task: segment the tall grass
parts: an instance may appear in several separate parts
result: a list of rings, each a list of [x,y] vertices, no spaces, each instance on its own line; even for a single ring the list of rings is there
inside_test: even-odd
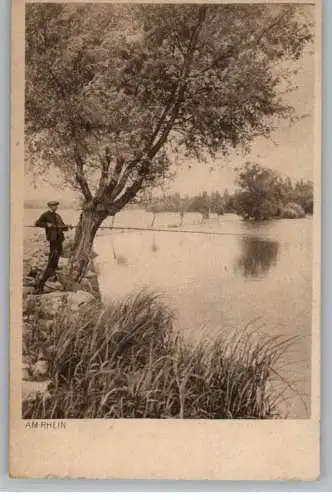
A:
[[[288,342],[275,339],[262,341],[254,340],[252,334],[243,332],[226,339],[222,336],[213,341],[203,341],[194,346],[187,345],[173,330],[173,314],[161,296],[144,292],[108,306],[87,306],[76,314],[66,312],[59,315],[49,335],[33,330],[33,339],[26,333],[25,348],[32,353],[41,346],[49,358],[49,374],[51,381],[48,397],[41,396],[23,403],[23,418],[181,418],[240,419],[272,418],[278,416],[277,395],[270,392],[268,388],[277,361],[287,347]]]

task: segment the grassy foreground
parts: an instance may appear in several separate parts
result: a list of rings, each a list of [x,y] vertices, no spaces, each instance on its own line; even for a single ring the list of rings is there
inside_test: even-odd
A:
[[[212,342],[202,342],[195,347],[186,345],[173,330],[173,314],[160,296],[144,292],[108,306],[88,306],[75,314],[62,313],[57,319],[51,332],[47,337],[39,331],[37,323],[32,333],[25,335],[25,349],[32,353],[43,347],[49,359],[50,390],[47,396],[23,402],[23,418],[177,418],[240,419],[272,418],[277,417],[277,396],[267,389],[277,360],[287,347],[288,342],[273,339],[257,342],[246,332],[227,339],[221,337]]]

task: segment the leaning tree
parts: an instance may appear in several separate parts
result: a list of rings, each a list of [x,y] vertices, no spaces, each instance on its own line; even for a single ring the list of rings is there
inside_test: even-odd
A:
[[[61,171],[64,180],[82,193],[84,201],[76,233],[69,269],[71,279],[78,282],[84,275],[95,234],[106,217],[114,215],[146,188],[154,185],[167,175],[174,154],[199,157],[227,153],[236,147],[247,148],[256,136],[269,136],[277,118],[291,118],[295,111],[281,99],[291,78],[288,61],[299,59],[307,42],[312,39],[308,7],[293,5],[182,5],[46,4],[26,5],[25,152],[31,163],[38,168],[55,168]]]

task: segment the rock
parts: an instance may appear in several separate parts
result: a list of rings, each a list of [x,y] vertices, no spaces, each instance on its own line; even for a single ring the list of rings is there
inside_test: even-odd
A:
[[[32,327],[31,323],[25,320],[24,319],[23,326],[23,335],[27,337],[28,336],[30,337],[32,334]]]
[[[25,363],[23,364],[22,365],[22,380],[27,380],[31,379],[29,367],[29,364]]]
[[[65,272],[58,271],[57,274],[58,281],[62,284],[64,290],[70,291],[68,290],[74,291],[79,289],[79,284],[72,281]]]
[[[89,271],[87,272],[85,277],[88,279],[94,278],[98,275],[96,273],[92,271]]]
[[[22,400],[35,399],[37,395],[43,395],[46,397],[49,395],[48,391],[48,387],[50,383],[50,380],[38,381],[27,380],[22,382]]]
[[[39,330],[43,333],[49,333],[53,326],[53,320],[49,319],[43,319],[43,318],[38,321],[38,326]]]
[[[82,290],[90,293],[93,294],[93,289],[92,285],[89,280],[90,279],[84,278],[83,278],[81,282],[81,288]]]
[[[90,293],[86,291],[80,290],[77,291],[68,293],[67,304],[69,308],[73,311],[77,311],[80,307],[89,303],[90,303],[95,300],[93,295]]]
[[[59,311],[63,309],[66,302],[67,294],[68,293],[60,291],[51,292],[51,293],[34,296],[38,298],[38,307],[36,307],[36,311],[38,311],[40,318],[48,319],[52,319]]]
[[[32,293],[34,287],[32,286],[23,286],[23,299],[27,299]],[[24,309],[24,304],[23,307]]]
[[[77,311],[82,306],[89,303],[94,300],[94,296],[89,292],[81,290],[75,291],[56,291],[45,294],[35,296],[31,296],[35,301],[33,305],[34,312],[38,313],[40,319],[52,320],[59,312],[67,307],[72,311]]]
[[[35,282],[35,277],[33,277],[25,276],[23,279],[23,286],[34,286]]]
[[[48,253],[41,253],[43,254],[36,255],[35,254],[31,260],[31,265],[33,269],[37,269],[36,268],[40,271],[45,265],[47,260],[46,256],[48,256]]]
[[[48,374],[49,364],[48,366],[48,361],[44,359],[40,359],[42,360],[39,360],[34,364],[30,368],[32,376],[36,379],[44,378]]]
[[[26,294],[25,298],[24,295],[24,290],[23,293],[23,298],[24,296],[23,305],[23,314],[26,315],[32,315],[35,309],[36,303],[35,297],[37,296],[31,295],[31,291],[32,291],[30,288],[30,294]]]
[[[36,278],[41,271],[41,268],[38,267],[34,265],[35,266],[31,266],[29,271],[27,275],[29,277]]]
[[[55,291],[64,290],[63,287],[63,285],[58,281],[54,281],[56,282],[47,282],[47,287],[48,291]]]
[[[59,266],[63,267],[61,268],[66,268],[68,266],[69,262],[69,258],[67,257],[61,257],[59,262]]]

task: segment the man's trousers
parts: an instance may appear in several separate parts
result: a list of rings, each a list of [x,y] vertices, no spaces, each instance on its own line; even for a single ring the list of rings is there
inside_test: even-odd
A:
[[[42,290],[47,280],[55,275],[55,272],[58,266],[59,260],[62,254],[62,247],[63,243],[62,240],[57,240],[53,241],[50,241],[50,251],[46,268],[45,269],[38,280],[37,284],[37,288]]]

